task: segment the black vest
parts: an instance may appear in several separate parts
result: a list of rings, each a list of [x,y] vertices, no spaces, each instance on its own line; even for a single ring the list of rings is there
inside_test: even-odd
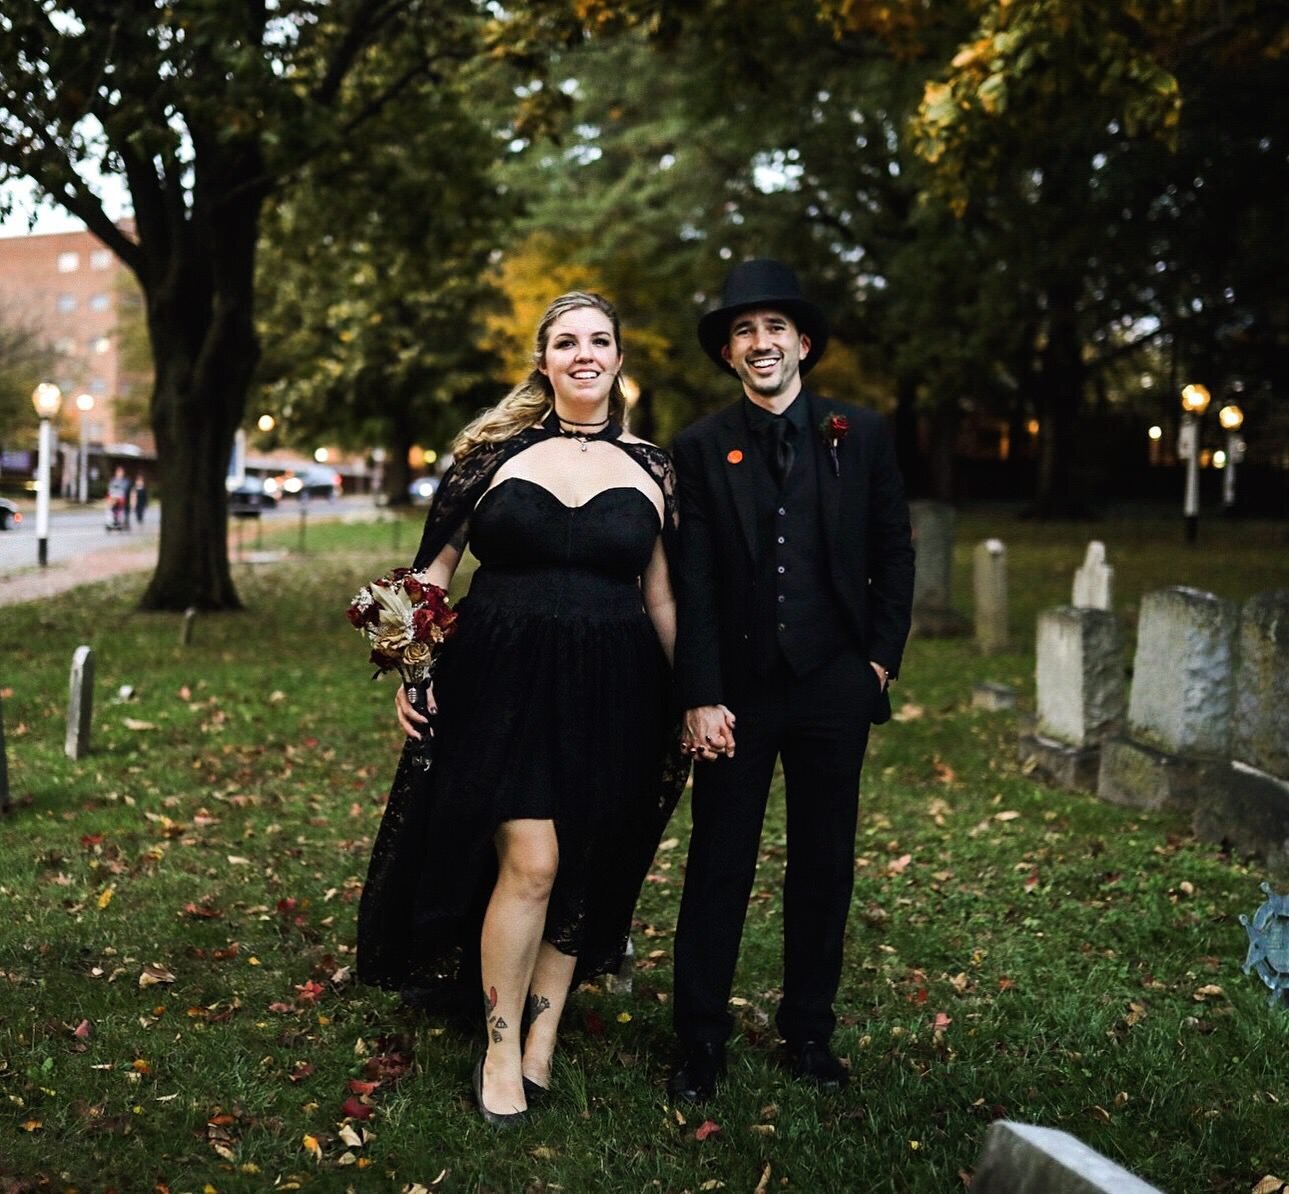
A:
[[[833,595],[826,559],[817,470],[820,447],[809,430],[798,432],[795,441],[795,460],[784,487],[780,490],[761,451],[756,454],[755,485],[760,547],[757,571],[757,622],[754,639],[756,672],[766,676],[784,661],[794,676],[803,676],[852,643],[846,613]]]

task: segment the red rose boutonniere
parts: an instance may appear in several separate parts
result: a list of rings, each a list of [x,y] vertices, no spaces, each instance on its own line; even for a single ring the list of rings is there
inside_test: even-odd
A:
[[[848,434],[850,427],[848,419],[844,414],[830,413],[821,422],[819,428],[823,441],[829,452],[833,471],[835,476],[839,476],[838,447]]]

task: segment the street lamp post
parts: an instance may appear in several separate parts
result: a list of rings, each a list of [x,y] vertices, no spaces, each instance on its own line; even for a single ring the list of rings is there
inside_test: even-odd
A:
[[[33,390],[32,401],[40,421],[38,448],[37,487],[37,516],[38,564],[43,567],[48,564],[48,538],[50,475],[50,466],[53,447],[53,429],[51,420],[56,417],[61,406],[62,396],[60,389],[52,383],[42,382]]]
[[[1236,403],[1229,403],[1221,408],[1218,414],[1220,424],[1227,433],[1226,456],[1223,477],[1223,513],[1232,514],[1235,504],[1235,489],[1236,465],[1244,456],[1245,444],[1239,433],[1243,423],[1244,415],[1242,410]]]
[[[79,441],[77,501],[81,504],[88,503],[88,435],[87,418],[95,404],[94,396],[86,391],[77,396],[75,402],[80,414],[80,437]]]
[[[1184,498],[1185,539],[1189,543],[1194,543],[1198,536],[1199,492],[1198,476],[1199,458],[1199,420],[1209,404],[1210,396],[1208,389],[1201,384],[1190,384],[1182,389],[1181,402],[1184,413],[1178,444],[1178,454],[1187,464]]]

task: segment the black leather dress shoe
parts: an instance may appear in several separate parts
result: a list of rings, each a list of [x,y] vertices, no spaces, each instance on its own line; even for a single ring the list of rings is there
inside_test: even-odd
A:
[[[707,1042],[689,1046],[685,1050],[681,1065],[671,1077],[668,1083],[668,1091],[672,1101],[676,1103],[703,1103],[715,1095],[719,1080],[725,1075],[725,1053],[723,1044]]]
[[[790,1046],[788,1050],[793,1078],[816,1086],[824,1090],[840,1090],[848,1084],[849,1073],[832,1052],[828,1042],[809,1040]]]

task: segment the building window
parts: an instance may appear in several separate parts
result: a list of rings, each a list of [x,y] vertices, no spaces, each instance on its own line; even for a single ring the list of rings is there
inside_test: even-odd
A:
[[[72,251],[58,253],[57,259],[57,269],[59,273],[67,273],[76,272],[80,266],[80,256],[78,252]]]
[[[74,295],[65,293],[58,295],[56,302],[57,312],[64,314],[71,313],[75,311],[77,307],[77,301]]]
[[[91,353],[98,354],[103,354],[109,352],[111,345],[110,338],[106,336],[93,337],[89,342],[89,349]]]
[[[93,295],[89,298],[88,303],[90,310],[99,312],[108,310],[110,307],[110,296],[106,293],[101,292]]]
[[[93,377],[89,383],[89,390],[95,394],[102,394],[106,392],[106,383],[104,379],[97,377]]]
[[[91,269],[99,271],[110,269],[113,261],[113,255],[111,251],[106,249],[99,249],[91,251],[89,260]]]

